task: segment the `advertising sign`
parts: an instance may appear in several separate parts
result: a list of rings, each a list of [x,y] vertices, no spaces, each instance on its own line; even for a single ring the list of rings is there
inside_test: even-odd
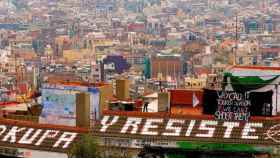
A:
[[[75,126],[76,108],[76,95],[77,91],[62,90],[56,89],[43,89],[42,91],[43,109],[40,118],[40,123],[63,125]]]
[[[100,98],[100,94],[98,89],[94,87],[89,87],[88,89],[88,93],[90,94],[91,110],[91,118],[92,120],[96,120],[100,119],[100,111],[99,106]]]
[[[82,92],[88,93],[90,96],[90,105],[91,119],[94,120],[99,119],[99,112],[100,114],[99,106],[100,94],[98,88],[94,87],[76,86],[70,86],[51,84],[44,84],[42,91],[43,109],[39,121],[44,124],[51,124],[62,125],[75,126],[76,124],[76,94]]]

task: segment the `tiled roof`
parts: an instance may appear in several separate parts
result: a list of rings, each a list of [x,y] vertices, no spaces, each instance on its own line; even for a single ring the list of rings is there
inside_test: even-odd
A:
[[[248,122],[220,121],[209,119],[195,119],[183,117],[161,117],[157,116],[151,117],[141,116],[109,115],[105,115],[100,123],[97,124],[93,130],[94,135],[106,138],[120,138],[141,139],[157,141],[192,141],[220,143],[241,144],[266,145],[280,145],[280,136],[278,135],[280,128],[280,124],[275,121],[265,121],[263,120]]]
[[[79,139],[82,133],[88,132],[88,130],[80,128],[59,126],[36,124],[29,122],[18,121],[10,120],[5,120],[1,119],[0,122],[0,146],[11,147],[23,148],[30,149],[47,151],[62,152],[67,152],[71,145]]]

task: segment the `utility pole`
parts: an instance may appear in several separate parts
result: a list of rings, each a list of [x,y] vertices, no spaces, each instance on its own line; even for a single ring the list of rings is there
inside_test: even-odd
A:
[[[236,12],[235,27],[235,43],[234,56],[234,60],[233,65],[236,65],[237,52],[238,46],[238,13]]]
[[[15,48],[14,44],[15,45],[14,41],[13,43],[12,41],[11,48],[11,54],[14,55],[14,64],[15,78],[15,88],[17,88],[17,76],[18,78],[17,74],[18,76],[17,71],[17,58]]]

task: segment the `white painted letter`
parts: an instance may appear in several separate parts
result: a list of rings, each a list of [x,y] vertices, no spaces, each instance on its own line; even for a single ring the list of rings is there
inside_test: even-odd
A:
[[[7,127],[4,125],[0,125],[0,129],[1,129],[0,135],[1,135],[6,131]]]
[[[250,133],[256,132],[256,129],[252,128],[253,127],[259,127],[259,128],[263,127],[263,124],[261,123],[246,123],[246,124],[242,132],[242,137],[240,138],[245,139],[258,139],[258,136],[250,136],[249,133],[252,132]]]
[[[152,123],[162,123],[163,121],[163,119],[147,119],[145,124],[142,130],[141,134],[144,135],[158,135],[158,132],[154,132],[148,130],[150,129],[154,129],[158,128],[158,125],[152,125]]]
[[[141,124],[142,118],[129,117],[129,119],[128,117],[125,125],[124,125],[121,131],[121,133],[126,133],[129,128],[130,127],[132,127],[133,128],[130,133],[132,134],[136,134],[138,130],[138,125]]]
[[[193,128],[196,122],[195,120],[191,120],[188,128],[186,134],[186,136],[190,136]]]
[[[207,127],[207,125],[209,125],[213,126],[218,124],[218,123],[217,121],[203,120],[202,120],[200,125],[199,130],[206,130],[209,132],[205,134],[196,134],[197,137],[209,137],[209,138],[213,137],[213,135],[215,131],[215,127]]]
[[[230,138],[231,136],[232,131],[234,127],[239,127],[239,122],[224,122],[223,125],[225,127],[227,127],[224,134],[224,138]]]
[[[42,136],[37,142],[35,145],[37,146],[41,145],[42,142],[47,138],[54,138],[58,135],[59,131],[55,130],[46,130],[46,131]]]
[[[3,141],[8,141],[9,137],[11,139],[10,142],[11,143],[15,143],[16,141],[16,133],[18,132],[20,132],[26,129],[24,128],[19,128],[19,130],[17,126],[13,126],[15,127],[11,127],[13,128],[11,129],[10,130],[2,140]]]
[[[102,126],[103,127],[99,130],[102,132],[106,132],[106,131],[108,127],[113,125],[118,121],[119,117],[120,116],[114,116],[113,120],[109,123],[107,123],[110,117],[111,116],[104,116],[101,122]]]
[[[180,135],[182,128],[183,127],[179,127],[177,126],[173,127],[173,124],[176,123],[180,124],[184,124],[185,121],[184,120],[170,119],[167,124],[166,129],[167,130],[171,130],[174,132],[165,132],[161,135],[168,136],[180,136]]]
[[[53,146],[54,147],[58,147],[61,142],[65,142],[65,145],[64,143],[63,148],[67,148],[72,141],[76,138],[77,134],[77,133],[68,132],[64,132],[56,142]]]
[[[32,137],[28,139],[28,138],[34,130],[35,129],[32,128],[28,129],[28,130],[19,141],[18,143],[23,144],[33,144],[31,143],[35,140],[33,139],[36,139],[39,134],[40,134],[42,130],[40,129],[36,130],[36,132],[31,136]]]

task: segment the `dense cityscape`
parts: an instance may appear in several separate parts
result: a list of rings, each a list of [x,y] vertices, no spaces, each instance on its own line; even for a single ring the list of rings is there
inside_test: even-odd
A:
[[[7,158],[226,158],[280,158],[280,0],[0,0],[0,157]]]

